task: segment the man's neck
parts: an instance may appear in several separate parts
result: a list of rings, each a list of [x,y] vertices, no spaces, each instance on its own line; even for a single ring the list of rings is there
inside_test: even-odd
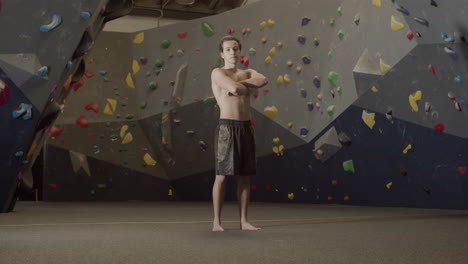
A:
[[[237,71],[237,65],[225,65],[223,68],[223,69],[235,72]]]

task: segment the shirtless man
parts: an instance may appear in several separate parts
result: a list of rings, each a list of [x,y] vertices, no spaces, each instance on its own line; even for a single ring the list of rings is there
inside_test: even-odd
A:
[[[239,204],[240,222],[240,230],[257,230],[261,229],[250,224],[247,219],[247,211],[250,193],[250,177],[256,173],[255,138],[253,129],[250,123],[250,95],[258,93],[258,89],[268,83],[266,77],[252,69],[242,70],[237,68],[237,64],[240,58],[241,45],[239,40],[231,36],[221,38],[219,49],[221,56],[224,60],[224,67],[213,69],[211,76],[213,93],[220,109],[220,121],[215,133],[215,145],[216,177],[213,188],[213,206],[214,212],[213,231],[224,231],[221,225],[221,211],[224,199],[227,176],[237,176],[237,196]]]

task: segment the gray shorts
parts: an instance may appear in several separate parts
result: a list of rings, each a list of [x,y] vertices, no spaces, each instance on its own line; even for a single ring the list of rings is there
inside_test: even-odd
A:
[[[236,120],[220,119],[215,134],[215,142],[214,147],[215,151],[216,173],[218,175],[232,176],[235,175],[254,175],[256,172],[256,150],[254,129],[251,125],[250,121],[240,121]]]

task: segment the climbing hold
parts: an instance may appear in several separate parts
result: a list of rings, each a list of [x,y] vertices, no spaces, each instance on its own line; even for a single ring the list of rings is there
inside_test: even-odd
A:
[[[340,5],[337,10],[337,12],[339,15],[340,16],[344,15],[343,14],[343,9]]]
[[[127,133],[126,133],[123,139],[121,144],[127,144],[132,142],[133,141],[133,137],[131,133],[129,132]]]
[[[137,74],[140,70],[140,68],[139,64],[137,60],[133,60],[132,67],[133,75]]]
[[[412,31],[408,31],[406,35],[409,40],[411,41],[414,37],[414,35]]]
[[[452,59],[456,61],[457,59],[458,61],[458,55],[453,49],[449,47],[445,47],[444,50]]]
[[[338,73],[337,73],[333,71],[330,71],[328,75],[328,79],[329,83],[333,85],[333,86],[337,86],[338,77]],[[315,77],[314,80],[315,82]]]
[[[393,31],[397,31],[402,29],[403,27],[404,29],[404,24],[400,23],[402,22],[397,21],[395,17],[392,14],[391,19],[391,27]]]
[[[391,182],[390,182],[386,184],[386,188],[389,189],[392,187],[393,183]]]
[[[321,82],[319,77],[317,76],[315,76],[313,80],[313,84],[314,84],[316,88],[320,88],[321,86]],[[336,79],[335,81],[335,86],[336,84]]]
[[[46,66],[42,66],[37,72],[39,76],[43,77],[47,75],[48,73],[48,67]]]
[[[120,137],[123,138],[124,138],[124,135],[125,137],[127,131],[129,127],[128,125],[123,125],[120,130]]]
[[[327,55],[328,59],[332,59],[333,55],[331,51],[329,51]]]
[[[269,57],[266,57],[265,62],[265,64],[269,64],[273,61],[272,60],[271,56],[267,56]]]
[[[126,78],[126,82],[128,87],[131,88],[135,88],[135,87],[132,77],[131,73],[128,73],[127,77]]]
[[[99,108],[97,103],[96,102],[92,102],[90,103],[85,106],[85,110],[91,110],[95,112],[96,113],[100,112],[99,111]]]
[[[419,17],[415,17],[414,20],[420,24],[425,26],[428,27],[429,27],[429,23],[426,19]]]
[[[337,179],[336,181],[335,179],[331,181],[331,185],[334,187],[338,186],[337,185]]]
[[[273,137],[273,143],[275,144],[279,144],[280,140],[279,137],[275,137],[274,139]]]
[[[305,26],[312,20],[307,17],[303,17],[301,21],[301,25],[304,26]]]
[[[8,85],[0,79],[0,104],[5,104],[9,101],[10,95],[10,89]]]
[[[164,63],[164,61],[159,59],[157,59],[154,65],[155,67],[159,68],[163,67]]]
[[[312,102],[308,102],[307,105],[307,107],[309,111],[313,111],[314,107],[314,104]]]
[[[153,81],[149,83],[148,87],[149,89],[154,91],[155,90],[156,90],[158,86],[156,82],[154,81]]]
[[[91,71],[85,70],[84,73],[85,77],[89,79],[93,77],[94,77],[94,75]]]
[[[227,33],[229,34],[231,34],[235,33],[235,28],[236,27],[232,26],[227,28]]]
[[[272,19],[268,19],[268,25],[269,27],[273,27],[275,25],[275,21]]]
[[[32,105],[30,104],[21,103],[19,106],[20,107],[16,110],[12,111],[12,114],[13,118],[17,118],[21,116],[23,120],[27,120],[31,119],[32,115]]]
[[[84,20],[88,20],[90,17],[91,16],[90,12],[81,11],[80,13],[80,17]]]
[[[331,27],[332,25],[332,28],[335,24],[335,19],[333,18],[331,18],[329,23]]]
[[[412,147],[412,145],[410,144],[403,150],[403,154],[407,154],[408,152]]]
[[[350,201],[350,196],[346,195],[347,196],[344,196],[343,200],[346,201]]]
[[[288,193],[288,199],[290,200],[294,200],[294,193]]]
[[[264,93],[268,93],[269,92],[269,88],[265,87],[264,86],[263,91]]]
[[[155,166],[157,162],[152,158],[150,154],[146,153],[145,154],[143,158],[146,165],[151,166]]]
[[[240,60],[241,63],[246,67],[248,67],[250,62],[249,58],[246,56],[241,55]]]
[[[199,141],[199,145],[202,150],[205,151],[206,151],[208,147],[206,143],[203,141]]]
[[[290,60],[287,61],[287,66],[290,67],[294,66],[293,65],[293,62]]]
[[[299,35],[297,39],[300,44],[304,45],[306,42],[306,37],[302,35]]]
[[[435,124],[434,129],[440,132],[443,132],[445,128],[444,124],[440,123],[436,123],[438,124]]]
[[[400,168],[400,175],[405,176],[407,176],[407,170],[404,168]]]
[[[391,67],[391,66],[387,64],[382,60],[384,59],[380,59],[380,69],[382,73],[384,73],[390,69]]]
[[[398,6],[396,10],[407,16],[411,15],[410,14],[410,12],[405,8],[401,6]]]
[[[318,102],[316,102],[315,107],[319,109],[321,106],[322,105]]]
[[[458,166],[457,169],[460,174],[464,174],[468,172],[468,167],[466,166]]]
[[[344,38],[345,34],[341,29],[338,33],[338,38],[341,40]]]
[[[272,119],[277,115],[278,111],[279,110],[275,107],[277,106],[268,106],[264,108],[264,114],[268,117]]]
[[[454,101],[454,105],[456,110],[459,112],[462,110],[460,104],[458,102]]]
[[[381,7],[381,0],[372,0],[372,5],[376,6],[377,7]]]
[[[344,132],[340,132],[338,135],[338,139],[341,144],[349,146],[352,142],[348,135]]]
[[[377,93],[379,91],[378,88],[377,89],[374,85],[371,89],[372,92]]]
[[[463,82],[463,80],[461,76],[457,75],[454,79],[457,84],[462,84]],[[0,90],[1,88],[1,82],[0,84]],[[1,101],[0,103],[1,105]]]
[[[422,96],[422,92],[419,90],[414,93],[415,94],[410,94],[409,97],[409,101],[410,105],[413,110],[413,111],[417,112],[419,111],[419,107],[418,106],[417,101],[421,100]]]
[[[311,62],[311,58],[308,56],[303,56],[302,59],[303,63],[306,64],[310,64]]]
[[[375,113],[371,113],[366,111],[367,110],[363,110],[362,115],[361,117],[365,124],[371,129],[372,129],[376,122],[375,121]]]
[[[335,107],[336,109],[335,105],[331,105],[327,108],[327,112],[329,116],[333,116],[335,112]]]
[[[62,17],[59,15],[55,14],[52,16],[52,20],[50,24],[40,26],[39,30],[42,32],[48,32],[54,29],[60,25],[62,21]]]
[[[89,122],[85,116],[80,116],[76,119],[75,123],[79,125],[80,125],[81,128],[87,128],[89,126]]]
[[[283,76],[279,75],[281,76],[278,76],[277,80],[277,84],[279,85],[283,84],[284,78],[283,80]]]
[[[341,87],[337,87],[337,93],[341,96],[343,93],[343,89]]]
[[[314,46],[317,47],[318,47],[320,43],[318,39],[316,38],[314,38]]]
[[[287,128],[292,128],[294,124],[293,122],[288,122],[287,126],[289,127]]]
[[[321,100],[323,99],[323,94],[319,93],[317,96],[318,99]]]
[[[270,49],[269,54],[270,57],[274,57],[276,54],[276,48],[274,47]]]
[[[307,91],[305,89],[301,89],[300,91],[300,95],[304,98],[308,97],[307,96]]]
[[[125,118],[128,120],[130,120],[134,118],[134,115],[132,114],[127,114]]]
[[[429,102],[425,102],[425,113],[428,114],[429,114],[429,113],[431,109],[431,104]]]
[[[171,41],[169,40],[162,40],[161,44],[161,48],[166,49],[170,47],[171,43]]]
[[[433,74],[436,74],[435,67],[431,64],[429,64],[428,67],[429,71]]]
[[[186,38],[186,37],[188,33],[189,32],[182,32],[177,34],[178,38],[182,39]]]
[[[267,26],[267,22],[266,21],[262,21],[259,26],[260,28],[260,30],[262,30]]]
[[[393,121],[393,112],[394,111],[390,110],[386,113],[386,116],[387,120],[388,120],[393,123],[392,119]]]
[[[300,136],[302,137],[306,137],[309,131],[305,128],[304,127],[300,129]]]
[[[285,83],[290,83],[291,81],[290,76],[288,74],[284,74],[283,78]]]
[[[251,55],[252,56],[256,54],[256,49],[252,48],[250,48],[248,52],[250,56]]]
[[[353,160],[346,160],[348,161],[344,161],[342,164],[344,171],[355,173],[355,169],[354,167]]]
[[[180,57],[184,56],[185,53],[184,52],[182,49],[178,49],[176,53],[178,57]]]
[[[214,35],[215,33],[214,29],[210,24],[206,22],[202,22],[201,25],[203,33],[206,37],[210,37]]]
[[[302,69],[302,67],[301,66],[297,66],[296,68],[296,72],[299,73],[301,73]]]
[[[137,44],[141,44],[144,40],[144,32],[140,32],[142,33],[138,33],[133,40],[133,43]]]
[[[48,134],[51,138],[55,138],[59,136],[61,133],[62,135],[62,133],[64,129],[60,127],[53,125],[52,125],[48,132]]]
[[[449,99],[454,100],[456,100],[456,98],[453,92],[448,92],[448,95]]]
[[[360,14],[359,13],[355,15],[354,19],[354,23],[358,26],[360,22]]]
[[[430,2],[431,6],[438,7],[438,4],[434,1],[436,0],[431,0]]]

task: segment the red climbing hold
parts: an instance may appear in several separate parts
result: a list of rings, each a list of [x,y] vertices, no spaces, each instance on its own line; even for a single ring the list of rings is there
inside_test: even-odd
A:
[[[407,35],[407,38],[411,41],[414,37],[414,35],[412,31],[408,31],[406,37]]]
[[[48,184],[48,186],[53,188],[57,188],[57,185],[55,184]]]
[[[188,32],[182,32],[177,34],[178,38],[183,39],[187,36]]]
[[[49,129],[48,135],[52,138],[56,138],[57,137],[62,133],[64,129],[54,125]]]
[[[468,167],[466,166],[460,166],[457,168],[459,173],[462,174],[464,174],[468,172]]]
[[[227,33],[230,34],[236,33],[235,32],[235,27],[231,26],[233,27],[229,27],[227,30]]]
[[[95,133],[90,133],[88,136],[88,138],[92,138],[97,134]]]
[[[271,189],[271,185],[267,185],[265,186],[266,190],[271,191],[272,187]]]
[[[92,72],[85,70],[84,74],[88,79],[93,77],[94,75]]]
[[[241,63],[246,67],[250,66],[249,65],[249,58],[246,56],[241,55],[240,60]]]
[[[257,190],[257,186],[256,185],[252,185],[251,188],[252,191],[256,191]]]
[[[96,113],[100,112],[99,111],[99,108],[97,103],[96,102],[92,102],[90,103],[85,106],[85,110],[91,110],[95,112]]]
[[[59,140],[63,145],[65,142],[66,141],[62,138],[60,138]]]
[[[444,124],[440,123],[437,123],[434,127],[434,129],[438,131],[443,132],[445,128]]]
[[[79,81],[73,84],[73,90],[76,91],[80,88],[81,88],[84,83],[83,79],[80,79]]]
[[[435,74],[435,69],[433,65],[431,64],[429,64],[428,68],[431,73],[434,74]]]
[[[0,81],[0,104],[6,104],[8,102],[10,95],[10,90],[8,85],[1,80]]]
[[[89,122],[85,116],[79,116],[76,120],[76,124],[80,125],[81,128],[85,128],[89,126]]]

